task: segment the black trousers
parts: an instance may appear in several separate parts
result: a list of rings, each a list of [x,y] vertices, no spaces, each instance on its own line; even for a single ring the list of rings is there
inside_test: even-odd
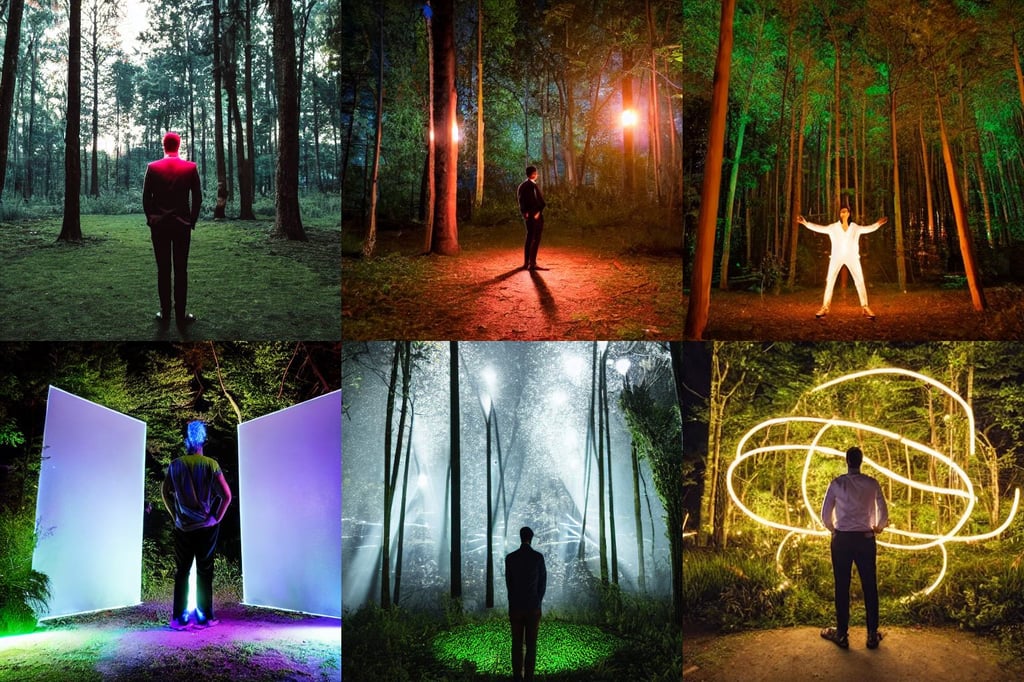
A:
[[[534,675],[536,656],[536,646],[541,614],[541,610],[514,610],[510,609],[509,614],[512,636],[512,665],[514,680],[532,680]],[[525,657],[523,649],[525,643]]]
[[[157,282],[161,311],[166,317],[172,309],[172,267],[173,269],[173,308],[177,317],[182,319],[186,313],[187,285],[187,265],[190,245],[191,227],[177,223],[151,227],[151,238],[157,265]]]
[[[526,232],[526,236],[524,248],[524,265],[529,266],[535,266],[541,238],[544,223],[543,214],[538,220],[531,217],[525,219]]]
[[[873,532],[835,532],[831,542],[831,555],[835,584],[835,604],[837,620],[837,632],[843,634],[848,632],[850,608],[850,585],[852,573],[852,566],[856,564],[861,583],[865,603],[867,629],[869,633],[877,631],[879,623],[879,603],[876,573],[876,542]]]
[[[219,524],[210,527],[189,531],[183,531],[177,528],[173,529],[174,552],[176,566],[172,617],[180,619],[187,607],[189,573],[194,559],[196,564],[197,584],[196,604],[203,620],[213,619],[212,586],[214,570],[214,555],[219,535]]]

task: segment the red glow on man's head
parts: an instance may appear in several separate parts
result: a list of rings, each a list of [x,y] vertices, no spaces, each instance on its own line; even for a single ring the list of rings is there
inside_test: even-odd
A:
[[[179,149],[181,140],[180,135],[174,132],[167,132],[163,139],[163,145],[165,152],[177,152]]]

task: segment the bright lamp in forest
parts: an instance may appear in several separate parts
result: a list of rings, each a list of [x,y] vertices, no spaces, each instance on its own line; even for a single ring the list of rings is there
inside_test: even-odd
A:
[[[939,522],[919,518],[919,507],[910,507],[910,517],[890,515],[891,524],[882,534],[878,545],[900,551],[918,551],[938,547],[942,554],[942,569],[933,583],[915,594],[926,594],[935,589],[945,575],[948,563],[947,543],[979,541],[995,537],[1008,527],[1019,508],[1020,490],[1015,489],[1013,503],[1005,521],[995,529],[982,534],[962,534],[978,501],[974,483],[966,471],[977,458],[975,417],[969,404],[951,388],[925,375],[898,368],[882,368],[848,374],[815,387],[801,398],[799,405],[809,404],[812,394],[838,387],[869,393],[863,381],[881,379],[886,382],[879,395],[894,395],[905,388],[908,379],[923,385],[922,395],[933,389],[943,394],[946,404],[955,406],[955,412],[946,416],[942,423],[957,429],[948,454],[884,426],[860,422],[856,417],[788,415],[763,421],[746,432],[738,442],[736,457],[729,467],[726,480],[730,497],[740,510],[755,521],[772,528],[787,531],[776,552],[776,561],[781,573],[781,558],[787,541],[794,537],[829,537],[819,517],[826,479],[818,470],[825,460],[844,457],[847,446],[857,444],[865,451],[862,468],[892,490],[901,485],[899,499],[931,497],[959,511],[948,528],[939,530]],[[777,467],[777,458],[794,452],[804,454],[799,486],[792,487],[794,497],[799,489],[803,510],[796,508],[789,499],[783,500],[783,506],[810,522],[800,525],[772,520],[752,510],[747,502],[755,496],[764,497],[753,483],[759,479],[758,466]],[[914,479],[914,461],[927,461],[928,467],[916,467],[917,472],[943,470],[927,482]],[[865,406],[853,400],[836,401],[851,412],[857,412]],[[741,492],[736,489],[737,472],[741,467],[748,485]],[[887,404],[872,405],[873,412],[885,416]],[[881,453],[889,456],[883,464]]]
[[[632,127],[636,125],[638,120],[636,111],[632,109],[624,109],[621,114],[621,124],[624,128],[628,127]]]

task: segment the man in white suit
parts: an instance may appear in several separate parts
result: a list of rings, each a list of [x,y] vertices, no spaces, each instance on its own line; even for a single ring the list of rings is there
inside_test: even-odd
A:
[[[874,231],[887,222],[887,217],[882,217],[872,225],[864,226],[849,222],[850,210],[844,206],[840,211],[840,221],[825,226],[812,223],[806,220],[802,215],[797,217],[797,222],[814,231],[829,235],[832,248],[822,308],[816,313],[817,319],[829,314],[835,280],[844,264],[851,274],[855,283],[863,313],[868,318],[875,319],[875,315],[868,306],[867,295],[860,262],[859,247],[860,236]]]

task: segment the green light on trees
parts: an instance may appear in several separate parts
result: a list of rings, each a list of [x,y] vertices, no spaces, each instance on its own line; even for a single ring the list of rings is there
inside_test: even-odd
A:
[[[539,629],[537,646],[536,673],[549,675],[593,667],[609,657],[621,645],[621,640],[593,626],[542,620]],[[496,620],[488,622],[468,624],[440,634],[434,639],[433,646],[436,659],[452,669],[462,669],[465,663],[473,663],[478,673],[511,676],[511,632],[507,621]]]

